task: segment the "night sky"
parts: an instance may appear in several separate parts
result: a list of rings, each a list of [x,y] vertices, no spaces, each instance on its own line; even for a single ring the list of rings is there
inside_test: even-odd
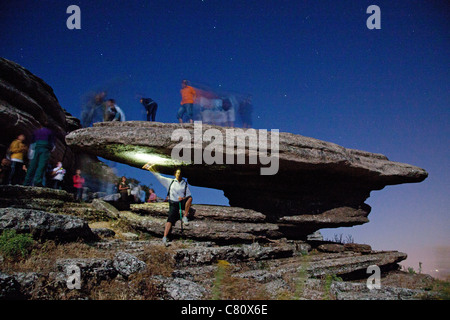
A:
[[[392,186],[372,193],[367,202],[372,208],[368,224],[351,228],[322,230],[324,237],[331,238],[336,234],[351,235],[357,243],[366,243],[378,250],[398,250],[409,254],[409,258],[402,264],[417,269],[419,260],[423,263],[422,270],[434,276],[442,275],[449,262],[449,200],[450,6],[447,1],[316,0],[296,1],[199,0],[95,1],[1,1],[0,8],[0,56],[15,61],[46,81],[53,89],[62,107],[77,117],[81,117],[81,101],[90,92],[104,88],[126,113],[127,120],[145,120],[144,109],[136,98],[136,94],[143,94],[157,101],[159,105],[156,121],[177,123],[176,114],[180,101],[180,81],[184,79],[219,90],[253,95],[253,127],[264,129],[276,129],[332,142],[342,146],[386,155],[390,160],[412,164],[426,169],[430,175],[423,183]],[[166,192],[149,173],[117,164],[118,174],[137,177],[143,183],[150,184],[162,198]],[[195,203],[228,204],[222,192],[192,187]],[[68,30],[66,8],[77,4],[81,10],[81,30]],[[366,25],[368,7],[374,4],[381,8],[381,29],[369,30]]]

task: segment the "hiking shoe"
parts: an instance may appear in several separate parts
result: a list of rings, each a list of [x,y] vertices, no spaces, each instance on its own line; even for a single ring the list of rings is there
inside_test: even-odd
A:
[[[190,224],[189,223],[188,219],[186,218],[188,217],[183,217],[182,220],[182,222],[186,225]]]
[[[170,245],[166,237],[163,237],[162,241],[165,246],[168,247]]]

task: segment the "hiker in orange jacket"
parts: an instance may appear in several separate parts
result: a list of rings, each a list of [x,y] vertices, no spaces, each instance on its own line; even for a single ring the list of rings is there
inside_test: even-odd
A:
[[[193,105],[196,98],[196,92],[193,87],[189,86],[187,80],[183,80],[181,84],[182,88],[180,91],[182,99],[180,105],[181,103],[181,105],[178,111],[177,116],[180,123],[183,123],[183,115],[186,113],[189,119],[190,123],[193,123]]]

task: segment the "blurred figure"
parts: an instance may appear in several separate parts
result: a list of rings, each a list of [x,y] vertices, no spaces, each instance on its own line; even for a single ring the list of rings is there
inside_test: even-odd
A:
[[[107,122],[112,121],[115,119],[117,113],[118,113],[116,108],[115,105],[115,100],[113,99],[108,99],[106,102],[104,115],[103,117],[103,121]]]
[[[183,118],[184,114],[186,114],[188,118],[190,123],[193,123],[193,105],[195,101],[196,97],[196,91],[192,87],[188,85],[188,81],[186,80],[182,80],[180,93],[182,98],[181,102],[181,106],[178,111],[177,116],[180,123],[183,123]]]
[[[252,113],[253,109],[252,102],[252,97],[253,96],[249,95],[239,104],[239,108],[238,112],[240,116],[242,122],[243,128],[251,128],[252,124]]]
[[[108,99],[106,102],[105,106],[104,121],[125,121],[125,115],[121,108],[117,105],[115,100],[113,99]]]
[[[25,134],[20,134],[11,144],[9,148],[11,155],[10,159],[11,163],[11,168],[9,177],[8,184],[22,184],[25,176],[25,171],[23,170],[25,155],[27,154],[28,148],[25,142]]]
[[[58,162],[56,166],[52,171],[53,189],[61,189],[62,182],[65,175],[66,171],[62,166],[62,162]]]
[[[82,108],[81,122],[83,127],[91,126],[95,122],[102,121],[105,112],[106,106],[105,97],[106,99],[106,91],[102,91],[95,93],[88,95],[88,96],[83,103]]]
[[[115,108],[117,112],[115,118],[114,117],[113,121],[122,121],[120,122],[126,121],[125,117],[125,113],[123,111],[115,102],[115,100],[113,100],[113,103]]]
[[[73,183],[75,200],[78,201],[82,201],[83,195],[83,188],[85,181],[85,180],[81,175],[81,170],[77,168],[76,173],[73,177]]]
[[[221,98],[217,98],[212,100],[212,106],[213,104],[212,113],[212,121],[214,125],[223,126],[226,120],[225,113],[223,109],[223,101]]]
[[[213,105],[212,101],[217,98],[217,95],[208,88],[204,89],[200,89],[196,88],[197,103],[200,108],[200,118],[203,123],[208,124],[213,124],[214,120],[214,116]]]
[[[28,186],[33,185],[40,187],[44,186],[43,185],[43,180],[45,172],[50,156],[51,151],[53,151],[55,147],[54,142],[55,139],[52,130],[46,127],[47,125],[47,121],[45,121],[44,124],[39,126],[41,127],[34,131],[31,142],[34,146],[34,153],[33,157],[30,162],[25,179],[24,185]]]
[[[140,102],[145,108],[146,109],[147,121],[155,121],[156,114],[158,106],[158,105],[153,99],[149,98],[142,98],[141,97]]]
[[[137,185],[137,186],[133,188],[132,192],[131,192],[134,197],[135,204],[136,203],[145,203],[146,192],[145,194],[145,192],[140,185]]]
[[[8,184],[9,180],[10,173],[11,169],[11,164],[9,159],[5,158],[3,158],[0,165],[0,185],[7,184]]]
[[[224,98],[222,103],[222,107],[224,115],[224,125],[228,127],[234,127],[235,117],[235,106],[238,104],[236,98],[232,95],[229,96]]]

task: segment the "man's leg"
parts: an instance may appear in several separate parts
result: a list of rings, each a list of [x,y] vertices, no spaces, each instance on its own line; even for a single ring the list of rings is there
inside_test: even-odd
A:
[[[166,222],[165,227],[164,233],[164,237],[167,237],[170,232],[170,231],[172,227],[172,223],[170,222]]]
[[[158,106],[156,103],[155,103],[152,110],[152,121],[154,122],[156,118],[156,114]]]
[[[43,148],[40,152],[39,158],[35,175],[35,185],[38,186],[42,186],[43,184],[43,180],[48,161],[50,157],[50,152],[47,148]]]
[[[8,179],[8,184],[16,184],[12,182],[15,180],[15,179],[17,167],[19,164],[19,163],[15,161],[11,161],[11,168],[10,173]]]
[[[35,149],[35,153],[33,159],[32,159],[28,168],[24,183],[25,186],[29,186],[32,184],[36,171],[39,160],[40,155],[40,151],[39,149]]]
[[[177,117],[179,121],[179,123],[183,123],[183,119],[182,121],[183,116],[186,111],[186,109],[185,105],[181,105],[177,113]]]
[[[187,104],[187,113],[189,120],[190,123],[193,123],[193,104]]]
[[[185,209],[183,213],[183,216],[187,217],[189,213],[189,211],[192,201],[192,197],[189,197],[186,202],[185,207]]]

